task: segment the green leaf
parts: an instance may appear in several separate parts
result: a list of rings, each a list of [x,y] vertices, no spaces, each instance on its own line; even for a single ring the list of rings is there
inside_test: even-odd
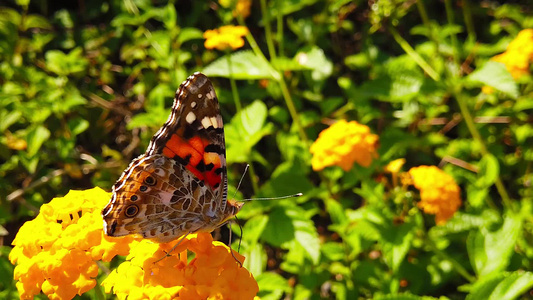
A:
[[[308,50],[299,52],[296,56],[295,59],[298,63],[308,69],[312,70],[312,78],[316,81],[323,80],[331,76],[333,69],[333,65],[331,61],[329,61],[325,55],[323,50],[315,46]]]
[[[378,76],[372,80],[366,81],[358,87],[351,97],[356,101],[362,101],[358,98],[369,99],[376,99],[387,102],[404,102],[419,96],[419,94],[424,83],[424,75],[418,66],[408,56],[404,55],[396,58],[389,59],[379,71]]]
[[[192,28],[188,27],[189,28],[183,28],[180,32],[177,40],[179,44],[182,44],[190,40],[199,39],[203,39],[203,32],[200,30],[196,28]]]
[[[257,56],[252,51],[246,50],[238,52],[229,55],[229,60],[232,65],[228,64],[228,57],[227,55],[216,60],[204,68],[202,71],[205,75],[212,77],[221,77],[230,78],[230,73],[233,78],[238,80],[257,79],[277,79],[277,73],[266,60]]]
[[[271,16],[275,16],[281,12],[282,15],[286,15],[294,12],[299,11],[305,7],[313,4],[317,2],[317,0],[287,0],[283,1],[273,1],[268,3],[271,3],[271,7],[269,9]]]
[[[80,118],[76,118],[68,121],[68,126],[72,134],[75,136],[83,132],[89,128],[89,122],[86,120]]]
[[[262,234],[268,222],[269,217],[265,215],[256,215],[248,220],[243,228],[243,232],[245,232],[245,235],[243,235],[243,239],[250,243],[253,246],[258,241]]]
[[[27,147],[27,152],[29,157],[32,157],[38,153],[42,145],[50,136],[50,131],[43,126],[39,125],[28,132],[27,137],[26,136],[28,146]]]
[[[266,272],[256,277],[259,288],[258,296],[263,300],[271,300],[269,299],[275,300],[280,299],[283,293],[291,291],[288,281],[280,275],[276,273],[272,272]]]
[[[345,248],[342,244],[333,242],[328,242],[324,244],[323,244],[321,248],[321,253],[331,261],[340,261],[344,258],[346,254],[345,252]]]
[[[270,180],[266,184],[261,187],[261,192],[266,195],[274,197],[282,195],[288,195],[301,192],[305,194],[313,189],[313,185],[302,170],[298,165],[290,162],[284,162],[277,167],[272,174]]]
[[[488,155],[484,155],[480,162],[479,166],[478,177],[477,183],[482,187],[489,187],[495,182],[499,175],[499,164],[497,158],[490,154],[486,154]]]
[[[61,51],[57,50],[53,50],[47,51],[45,55],[46,61],[46,66],[48,70],[58,75],[65,76],[86,71],[88,63],[87,59],[83,56],[83,52],[82,48],[78,47],[70,52],[71,53],[66,54]]]
[[[443,298],[438,298],[427,296],[422,296],[414,295],[407,293],[402,293],[404,294],[399,294],[379,295],[373,298],[376,300],[426,300],[441,299]]]
[[[497,62],[492,61],[488,61],[487,63],[466,77],[465,82],[468,86],[475,87],[489,86],[494,88],[506,94],[514,99],[518,98],[518,87],[515,81],[509,72],[506,68],[504,64]]]
[[[468,300],[483,300],[487,299],[491,300],[506,299],[516,299],[521,295],[525,293],[533,287],[533,273],[529,272],[516,271],[512,273],[504,273],[494,274],[482,280],[477,281],[472,287],[471,291],[466,298]]]
[[[272,126],[265,123],[268,111],[266,105],[262,102],[256,99],[253,103],[241,110],[241,112],[234,117],[230,123],[225,126],[226,140],[228,163],[239,162],[250,162],[253,157],[251,155],[253,146],[259,142],[264,136],[270,134],[272,131]]]
[[[293,206],[289,207],[275,207],[269,215],[269,220],[262,236],[263,239],[274,246],[283,246],[285,248],[290,246],[291,242],[295,242],[302,247],[304,251],[314,264],[318,263],[320,255],[320,242],[316,228],[312,220],[306,216],[306,212],[299,206]]]
[[[176,23],[177,19],[177,15],[175,6],[173,4],[169,4],[163,8],[163,14],[161,15],[165,28],[169,29],[169,30],[174,28],[178,25]]]
[[[10,112],[6,110],[1,110],[0,113],[0,132],[3,132],[13,124],[19,120],[23,114],[19,111],[12,111]]]
[[[511,256],[522,227],[522,223],[519,216],[508,215],[504,220],[503,224],[499,230],[494,231],[490,231],[485,227],[481,227],[479,231],[472,231],[467,238],[467,248],[471,264],[478,275],[481,277],[503,271],[509,265]]]
[[[269,214],[269,219],[267,224],[261,237],[265,241],[270,244],[274,246],[280,247],[283,243],[288,242],[294,239],[295,235],[294,233],[295,229],[292,221],[283,207],[275,207]]]

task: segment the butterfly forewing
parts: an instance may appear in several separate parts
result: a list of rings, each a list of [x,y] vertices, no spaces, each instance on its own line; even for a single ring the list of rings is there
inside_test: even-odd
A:
[[[113,236],[119,236],[135,233],[160,242],[170,241],[184,234],[200,231],[212,231],[238,212],[242,204],[226,200],[227,186],[225,148],[223,125],[218,102],[213,86],[206,76],[200,73],[196,73],[183,82],[177,92],[169,119],[153,137],[145,154],[134,160],[114,185],[112,198],[102,212],[106,234]]]

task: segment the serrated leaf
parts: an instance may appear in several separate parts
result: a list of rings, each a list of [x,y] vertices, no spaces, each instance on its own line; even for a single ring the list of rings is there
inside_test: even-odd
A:
[[[280,275],[276,273],[272,272],[266,272],[259,275],[256,279],[257,283],[259,287],[259,291],[258,295],[262,299],[271,299],[275,300],[279,299],[284,292],[289,292],[291,289],[289,285],[287,280]]]
[[[227,55],[216,60],[204,68],[202,71],[205,75],[212,77],[221,77],[230,78],[230,73],[233,78],[238,80],[259,79],[277,79],[277,73],[266,60],[257,56],[251,50],[245,50],[239,52],[233,53],[229,55],[230,66]]]
[[[508,299],[515,299],[526,292],[533,287],[533,273],[529,272],[517,272],[519,271],[511,273],[502,273],[494,274],[482,280],[477,281],[472,287],[471,291],[466,298],[468,300],[483,300],[487,299],[491,300]]]
[[[467,239],[467,249],[471,263],[475,271],[480,277],[485,276],[502,271],[507,267],[510,261],[516,241],[520,233],[522,226],[520,218],[517,216],[508,215],[504,220],[503,224],[499,230],[490,232],[487,228],[483,227],[478,231],[472,231]]]
[[[497,62],[492,61],[488,61],[487,63],[466,77],[465,82],[468,85],[474,87],[490,86],[491,87],[502,92],[515,99],[518,97],[518,87],[515,81],[509,72],[506,68],[504,64]]]

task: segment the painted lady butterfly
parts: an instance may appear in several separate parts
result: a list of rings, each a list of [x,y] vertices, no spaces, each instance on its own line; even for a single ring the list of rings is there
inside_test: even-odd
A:
[[[133,160],[114,185],[111,199],[102,212],[105,233],[109,236],[122,236],[130,234],[139,234],[146,238],[161,242],[168,242],[190,233],[201,232],[210,232],[224,224],[240,210],[244,203],[227,200],[227,181],[224,134],[223,124],[218,101],[213,86],[207,77],[200,73],[195,73],[182,83],[176,93],[170,117],[160,130],[153,136],[145,154]]]

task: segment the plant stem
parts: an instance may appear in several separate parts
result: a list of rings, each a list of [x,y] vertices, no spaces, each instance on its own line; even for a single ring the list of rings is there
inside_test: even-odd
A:
[[[236,107],[237,112],[240,112],[242,110],[242,106],[239,95],[236,85],[233,75],[232,68],[232,64],[229,51],[226,51],[226,54],[229,72],[229,76],[232,93],[234,101],[235,101]]]
[[[435,44],[436,52],[440,54],[439,48],[439,44],[440,44],[435,34],[435,29],[432,25],[430,21],[426,10],[422,0],[418,0],[420,1],[416,1],[417,7],[418,10],[425,27],[429,30],[429,37],[431,41]]]
[[[459,52],[457,39],[456,35],[452,31],[451,36],[451,41],[452,45],[453,59],[456,66],[459,66]],[[445,0],[445,8],[447,17],[448,25],[453,26],[454,24],[454,17],[452,5],[451,0]]]
[[[440,80],[440,76],[409,44],[406,40],[402,38],[398,32],[393,26],[388,26],[389,30],[395,40],[410,57],[430,76],[433,80],[438,81]]]
[[[268,49],[270,58],[272,60],[276,59],[276,55],[272,37],[270,19],[269,11],[268,11],[266,3],[266,0],[262,0],[260,1],[261,5],[261,9],[263,17],[263,21],[265,29],[265,36]]]
[[[468,35],[469,38],[472,42],[476,40],[476,36],[470,5],[470,1],[468,0],[464,0],[462,1],[463,5],[463,16],[465,24],[467,29]]]
[[[277,21],[277,35],[278,49],[278,53],[280,56],[284,56],[284,49],[283,28],[283,16],[281,13],[282,4],[282,0],[276,0],[277,10],[278,8]]]
[[[284,79],[282,76],[278,82],[279,84],[285,101],[288,109],[292,118],[296,124],[297,127],[299,132],[300,137],[304,143],[308,146],[309,146],[308,139],[302,124],[299,118],[299,116],[291,96]]]
[[[471,134],[475,141],[480,145],[480,149],[483,156],[490,154],[480,134],[475,125],[474,121],[465,101],[460,93],[460,88],[454,88],[453,93],[459,105],[460,110],[462,115]],[[512,204],[508,194],[499,176],[495,179],[495,185],[502,199],[504,206],[509,209],[513,210]],[[490,205],[494,207],[494,204]]]

